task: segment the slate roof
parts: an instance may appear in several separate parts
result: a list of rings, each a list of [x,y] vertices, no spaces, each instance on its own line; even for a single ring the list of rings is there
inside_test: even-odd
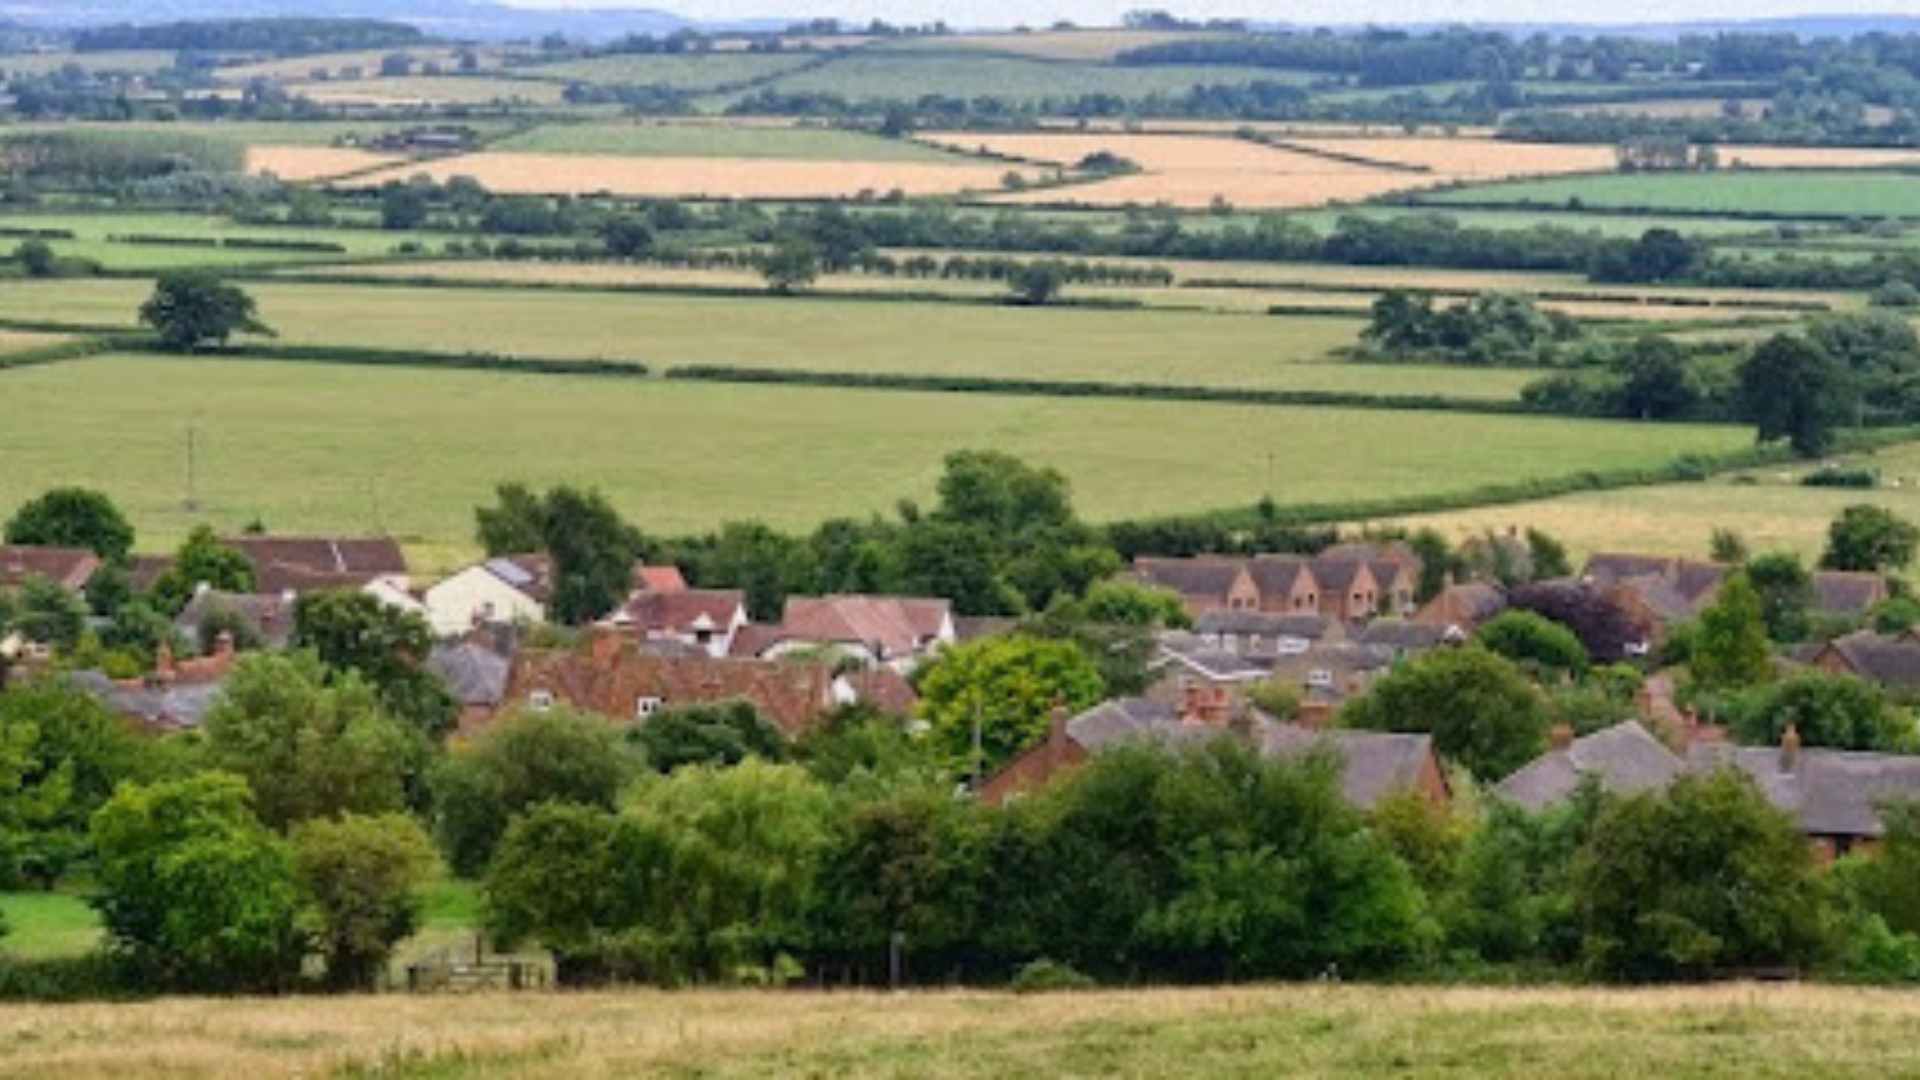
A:
[[[122,684],[97,671],[83,671],[68,676],[75,685],[91,694],[117,713],[156,728],[181,729],[197,728],[220,696],[224,686],[224,678],[217,681],[130,685]]]
[[[1596,775],[1605,789],[1624,796],[1665,786],[1686,770],[1686,763],[1633,719],[1574,740],[1567,748],[1550,750],[1500,782],[1494,789],[1495,794],[1533,812],[1564,800],[1576,790],[1584,774]]]
[[[1342,760],[1341,786],[1343,796],[1350,805],[1367,810],[1388,795],[1416,787],[1421,771],[1433,754],[1431,735],[1423,733],[1393,733],[1338,729],[1319,730],[1298,725],[1275,723],[1266,728],[1259,746],[1264,755],[1279,757],[1297,756],[1321,747],[1332,749]]]
[[[1415,617],[1415,621],[1436,623],[1443,626],[1456,624],[1469,631],[1506,610],[1508,603],[1506,592],[1497,584],[1477,581],[1460,583],[1448,586],[1425,605]]]
[[[1878,837],[1885,831],[1874,804],[1884,800],[1920,798],[1920,756],[1812,749],[1799,749],[1789,769],[1780,747],[1738,747],[1722,743],[1700,743],[1691,748],[1687,764],[1700,773],[1729,765],[1751,776],[1773,805],[1794,816],[1806,834],[1820,836]]]
[[[1901,637],[1888,637],[1868,631],[1861,631],[1832,640],[1829,645],[1859,677],[1888,686],[1902,688],[1920,687],[1920,643]]]
[[[1818,571],[1812,575],[1815,608],[1826,614],[1849,616],[1861,616],[1887,596],[1885,580],[1878,574],[1860,572]]]
[[[1601,585],[1611,585],[1626,579],[1654,575],[1665,576],[1674,570],[1678,560],[1668,557],[1621,553],[1600,553],[1590,557],[1581,576]]]
[[[1351,586],[1363,568],[1368,565],[1365,561],[1354,559],[1322,558],[1314,559],[1311,565],[1314,576],[1326,592],[1343,592]]]
[[[481,565],[484,570],[503,583],[542,605],[548,603],[552,594],[552,558],[544,553],[523,553],[490,558]]]
[[[463,641],[453,644],[436,646],[430,653],[424,667],[440,678],[457,701],[464,706],[496,706],[504,700],[511,665],[505,657],[481,645]]]
[[[1296,587],[1302,576],[1310,573],[1308,560],[1294,556],[1264,555],[1254,558],[1245,564],[1249,574],[1263,597],[1283,597],[1289,595]]]
[[[1695,609],[1704,606],[1717,591],[1728,572],[1728,567],[1719,563],[1694,560],[1678,560],[1671,577],[1671,586]]]
[[[1449,639],[1449,627],[1431,623],[1414,622],[1402,619],[1384,618],[1375,620],[1367,625],[1355,640],[1361,644],[1385,646],[1403,652],[1426,650],[1446,644]]]
[[[1332,620],[1316,615],[1246,611],[1215,610],[1202,613],[1194,619],[1193,632],[1200,635],[1233,634],[1269,638],[1285,636],[1317,641],[1327,636],[1333,628]]]
[[[1676,586],[1671,578],[1657,573],[1622,578],[1612,583],[1612,587],[1625,590],[1638,597],[1655,616],[1668,623],[1682,621],[1692,616],[1696,610],[1695,604]]]
[[[10,545],[0,547],[0,587],[18,587],[31,578],[44,578],[70,591],[81,590],[103,562],[91,549],[65,547]]]
[[[1225,596],[1245,565],[1242,561],[1222,558],[1160,558],[1136,557],[1133,571],[1145,582],[1172,590],[1184,596]]]
[[[208,589],[198,590],[174,621],[174,628],[205,651],[211,649],[213,642],[199,639],[202,622],[216,612],[230,612],[252,629],[264,647],[277,650],[288,646],[294,631],[294,604],[283,594],[237,593]]]

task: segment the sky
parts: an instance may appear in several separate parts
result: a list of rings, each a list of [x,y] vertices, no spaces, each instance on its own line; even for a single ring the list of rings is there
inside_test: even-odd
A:
[[[942,18],[955,27],[1006,27],[1021,23],[1041,25],[1063,17],[1086,25],[1114,25],[1128,9],[1160,6],[1185,18],[1237,17],[1310,24],[1331,23],[1475,21],[1620,23],[1759,18],[1817,14],[1885,13],[1920,16],[1920,0],[1630,0],[1581,6],[1558,0],[1296,0],[1290,4],[1249,3],[1232,0],[1190,0],[1186,3],[1157,3],[1122,0],[908,0],[502,0],[515,6],[536,8],[657,7],[692,19],[795,18],[819,14],[863,21],[876,16],[894,22],[927,22]]]

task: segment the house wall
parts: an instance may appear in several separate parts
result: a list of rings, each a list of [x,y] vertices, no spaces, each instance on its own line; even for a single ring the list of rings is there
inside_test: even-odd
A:
[[[1368,568],[1361,566],[1343,591],[1323,587],[1320,597],[1320,611],[1328,617],[1346,620],[1363,620],[1373,617],[1377,612],[1380,587]]]
[[[978,792],[979,800],[988,805],[998,806],[1015,795],[1038,789],[1060,772],[1084,762],[1088,756],[1087,750],[1062,733],[1022,754],[985,782]]]
[[[1321,610],[1321,587],[1310,571],[1303,570],[1295,579],[1288,593],[1262,597],[1261,611],[1278,614],[1314,614]]]
[[[428,620],[435,634],[444,638],[466,633],[473,625],[476,614],[490,610],[489,621],[511,622],[523,619],[537,624],[546,620],[544,607],[482,567],[476,566],[462,571],[429,589],[425,596]]]

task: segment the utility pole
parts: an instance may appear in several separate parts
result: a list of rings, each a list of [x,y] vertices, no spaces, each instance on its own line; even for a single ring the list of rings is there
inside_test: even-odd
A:
[[[196,442],[197,432],[195,426],[190,423],[187,432],[186,452],[187,494],[185,502],[185,510],[198,511],[196,464]]]
[[[972,696],[972,747],[973,777],[971,787],[973,791],[978,792],[982,782],[982,771],[984,762],[981,708],[977,689]]]

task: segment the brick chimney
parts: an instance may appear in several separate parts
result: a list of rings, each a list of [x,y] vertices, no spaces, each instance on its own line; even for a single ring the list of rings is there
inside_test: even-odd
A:
[[[1559,723],[1550,728],[1549,737],[1551,748],[1556,751],[1567,751],[1574,741],[1574,730],[1569,724]]]
[[[590,638],[590,656],[595,666],[610,667],[618,657],[622,644],[621,635],[612,631],[595,631]]]
[[[1049,749],[1057,751],[1065,748],[1069,740],[1067,728],[1069,717],[1065,704],[1057,699],[1049,714],[1049,728],[1047,742]]]
[[[233,658],[235,651],[235,642],[233,634],[229,631],[223,629],[216,636],[212,655],[216,660],[229,661]]]
[[[1795,725],[1789,724],[1781,736],[1779,763],[1780,771],[1792,773],[1798,767],[1802,744],[1801,737]]]

